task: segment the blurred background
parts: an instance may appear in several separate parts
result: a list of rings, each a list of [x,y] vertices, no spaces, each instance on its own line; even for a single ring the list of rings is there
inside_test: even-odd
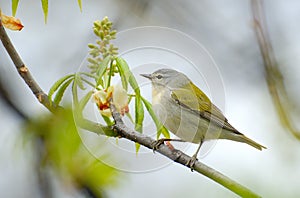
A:
[[[264,197],[299,197],[300,159],[300,142],[281,123],[268,88],[263,61],[255,35],[250,1],[229,0],[225,1],[193,1],[167,0],[163,1],[129,0],[108,0],[87,2],[83,1],[83,8],[81,13],[76,1],[49,1],[49,12],[47,25],[45,23],[40,1],[20,1],[16,17],[20,18],[25,28],[20,32],[8,32],[11,39],[35,79],[46,92],[56,80],[64,75],[76,72],[88,53],[87,44],[95,41],[92,29],[93,22],[107,16],[114,22],[114,28],[119,31],[141,26],[160,26],[173,28],[182,31],[200,42],[209,52],[218,66],[225,91],[225,102],[224,113],[232,125],[251,138],[269,148],[261,152],[243,144],[219,140],[209,154],[201,157],[201,161],[254,191]],[[53,170],[46,170],[51,184],[41,184],[41,178],[35,175],[38,170],[36,151],[43,152],[43,148],[36,144],[32,145],[24,129],[24,118],[13,111],[4,100],[0,100],[0,197],[43,197],[42,186],[51,186],[52,197],[79,197],[92,196],[88,189],[81,185],[79,193],[73,187],[83,182],[69,182],[65,175],[63,183]],[[98,174],[103,176],[100,195],[106,197],[133,197],[138,196],[149,197],[237,197],[236,195],[209,179],[174,163],[163,168],[153,171],[135,173],[113,170],[107,167],[99,170]],[[300,42],[299,38],[300,2],[279,0],[274,1],[266,0],[263,6],[270,38],[280,71],[283,77],[289,101],[285,104],[288,109],[291,122],[300,129],[298,122],[300,113],[299,92],[299,62]],[[0,81],[8,92],[14,104],[30,119],[45,117],[44,123],[49,125],[47,129],[55,131],[57,127],[49,123],[62,124],[53,118],[47,118],[48,112],[36,99],[20,77],[3,47],[0,46]],[[11,2],[0,0],[1,11],[8,15],[11,15]],[[75,160],[71,172],[76,172],[84,163]],[[188,152],[193,153],[197,146],[193,145]],[[103,169],[110,173],[105,176],[101,173]],[[35,132],[44,129],[34,127]],[[59,161],[52,164],[64,164]],[[55,138],[52,143],[57,144]],[[68,137],[62,140],[68,141]]]

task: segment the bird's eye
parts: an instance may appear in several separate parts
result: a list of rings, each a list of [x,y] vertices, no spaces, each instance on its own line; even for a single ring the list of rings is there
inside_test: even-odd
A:
[[[158,79],[162,79],[163,76],[161,75],[157,75],[156,78]]]

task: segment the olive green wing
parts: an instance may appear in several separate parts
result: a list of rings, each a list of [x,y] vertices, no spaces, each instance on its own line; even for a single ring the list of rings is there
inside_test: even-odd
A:
[[[222,113],[215,105],[211,103],[210,99],[197,87],[193,84],[191,82],[191,85],[186,85],[189,87],[185,87],[178,89],[173,89],[171,94],[171,98],[178,104],[183,108],[184,108],[198,115],[207,120],[212,122],[217,125],[221,127],[231,131],[237,132],[239,133],[235,128],[230,125],[225,117]]]

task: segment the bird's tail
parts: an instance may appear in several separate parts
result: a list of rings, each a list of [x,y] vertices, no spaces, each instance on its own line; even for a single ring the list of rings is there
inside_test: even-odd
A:
[[[254,147],[255,148],[259,150],[266,149],[266,147],[252,140],[244,135],[240,135],[240,139],[242,143],[243,142]]]
[[[232,132],[230,133],[225,133],[227,134],[223,137],[220,138],[225,139],[227,139],[239,142],[245,143],[259,150],[266,149],[266,147],[252,140],[241,133],[236,133]]]

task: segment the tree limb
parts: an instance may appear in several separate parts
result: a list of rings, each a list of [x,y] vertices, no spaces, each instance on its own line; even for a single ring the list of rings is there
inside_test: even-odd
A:
[[[194,170],[199,173],[204,175],[218,183],[222,185],[226,188],[239,195],[243,197],[261,197],[250,190],[217,171],[198,161],[197,160],[194,166]],[[113,103],[112,102],[110,106],[112,113],[112,115],[115,121],[115,125],[113,127],[119,134],[120,136],[142,145],[150,149],[154,149],[152,145],[155,143],[155,140],[149,137],[137,132],[132,129],[128,128],[123,122],[121,117]],[[191,168],[185,164],[192,158],[181,151],[176,149],[172,150],[167,146],[162,144],[155,150],[159,153],[169,158],[175,162],[187,167]]]
[[[111,133],[110,128],[90,121],[85,119],[81,120],[80,127],[99,134],[111,134],[111,136],[120,136],[140,144],[152,150],[152,146],[155,140],[149,137],[139,133],[127,127],[122,120],[121,116],[116,110],[115,106],[111,103],[111,108],[113,117],[115,121],[115,125],[113,127],[115,133]],[[9,55],[18,71],[20,75],[29,87],[40,103],[46,107],[49,111],[54,112],[61,107],[52,107],[47,94],[43,92],[43,91],[36,82],[31,75],[28,69],[25,65],[16,51],[9,38],[4,28],[1,23],[1,18],[0,21],[0,38]],[[215,170],[198,161],[194,164],[194,170],[199,173],[202,174],[220,184],[226,188],[239,195],[243,197],[252,197],[250,198],[261,197],[247,188],[236,182],[232,180],[226,176]],[[157,152],[161,154],[182,165],[186,166],[187,162],[192,158],[179,150],[174,149],[172,150],[166,145],[162,144],[157,148]]]

